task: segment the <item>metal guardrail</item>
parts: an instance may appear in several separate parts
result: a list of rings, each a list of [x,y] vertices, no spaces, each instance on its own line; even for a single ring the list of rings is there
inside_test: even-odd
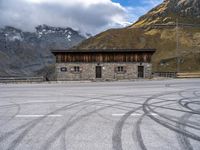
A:
[[[177,74],[176,72],[157,72],[153,73],[154,78],[155,77],[159,77],[170,78],[176,78]]]
[[[1,77],[0,75],[0,83],[5,83],[20,82],[43,82],[44,81],[44,77]]]
[[[200,78],[200,72],[196,72],[198,73],[177,73],[177,78]]]
[[[200,72],[187,73],[183,73],[169,72],[156,72],[152,75],[155,77],[159,77],[170,78],[200,78]]]

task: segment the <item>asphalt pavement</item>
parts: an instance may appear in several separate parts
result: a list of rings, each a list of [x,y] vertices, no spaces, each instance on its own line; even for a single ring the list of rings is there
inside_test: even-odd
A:
[[[83,83],[79,82],[42,83],[24,84],[0,84],[0,150],[200,150],[200,79],[182,79],[178,80],[172,79],[173,80],[151,81],[147,80],[139,81],[103,82],[87,82]]]

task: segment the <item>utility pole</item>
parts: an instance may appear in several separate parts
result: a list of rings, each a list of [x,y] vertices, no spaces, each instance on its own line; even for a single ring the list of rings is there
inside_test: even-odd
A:
[[[5,38],[5,50],[7,50],[7,38],[8,34],[4,34]]]
[[[179,73],[180,71],[180,64],[179,51],[179,22],[177,18],[176,20],[176,62],[177,60],[176,72]]]
[[[176,72],[179,73],[181,69],[179,68],[181,68],[180,65],[181,62],[179,61],[181,61],[180,56],[180,50],[179,52],[180,48],[180,37],[179,32],[180,24],[182,28],[186,27],[195,28],[199,29],[200,28],[200,24],[196,24],[180,23],[177,17],[176,22],[174,25],[162,24],[155,24],[155,27],[159,27],[160,26],[161,28],[165,28],[169,26],[171,27],[175,27],[176,29],[176,36],[175,38],[176,42],[175,40],[176,44],[176,53],[175,51],[176,59]]]

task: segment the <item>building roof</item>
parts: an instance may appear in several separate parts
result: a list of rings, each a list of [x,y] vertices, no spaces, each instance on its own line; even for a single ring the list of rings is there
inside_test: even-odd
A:
[[[148,48],[150,49],[70,49],[66,50],[68,49],[62,50],[51,50],[52,53],[91,53],[89,52],[95,53],[99,53],[103,52],[101,53],[112,52],[155,52],[156,50],[157,49],[152,49]]]

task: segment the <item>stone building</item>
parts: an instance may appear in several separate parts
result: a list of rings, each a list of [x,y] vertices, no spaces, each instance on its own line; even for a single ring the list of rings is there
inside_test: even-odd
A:
[[[116,80],[127,79],[146,78],[150,78],[151,76],[152,65],[151,64],[151,58],[156,49],[117,49],[87,50],[83,50],[52,50],[52,52],[56,57],[56,75],[58,81],[69,80]]]

